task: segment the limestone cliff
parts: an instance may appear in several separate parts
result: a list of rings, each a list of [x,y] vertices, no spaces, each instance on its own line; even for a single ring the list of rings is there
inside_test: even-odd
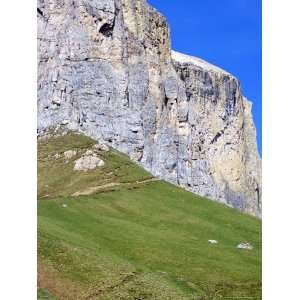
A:
[[[78,130],[92,137],[106,142],[113,147],[125,153],[155,175],[198,194],[212,198],[254,215],[260,215],[261,207],[261,193],[260,160],[256,146],[255,130],[251,114],[251,104],[242,96],[239,81],[228,73],[204,61],[171,51],[169,29],[165,18],[143,0],[38,0],[38,131],[41,136],[50,128],[61,126],[74,130]]]

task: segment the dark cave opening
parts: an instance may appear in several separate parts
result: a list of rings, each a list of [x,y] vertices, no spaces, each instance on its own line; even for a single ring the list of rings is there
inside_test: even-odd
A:
[[[106,23],[104,24],[103,24],[99,30],[99,32],[103,34],[103,35],[107,37],[111,37],[113,32],[114,25],[112,24]]]

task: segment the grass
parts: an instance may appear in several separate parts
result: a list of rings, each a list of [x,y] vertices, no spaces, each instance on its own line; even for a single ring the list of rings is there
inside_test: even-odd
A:
[[[106,163],[103,168],[85,173],[73,171],[74,160],[93,145],[94,141],[81,135],[69,134],[62,137],[53,138],[38,143],[39,162],[38,167],[38,286],[61,299],[199,299],[261,299],[261,222],[256,218],[243,214],[215,202],[197,196],[163,181],[147,181],[151,175],[130,161],[126,156],[115,151],[98,153]],[[86,188],[114,182],[119,182],[118,186],[101,190],[90,196],[70,197],[74,192]],[[75,148],[79,154],[67,163],[64,157],[53,159],[54,155]],[[237,250],[236,245],[244,240],[254,245],[254,251]],[[215,245],[208,244],[208,239],[216,239],[219,243]]]
[[[57,298],[56,298],[47,291],[48,290],[42,289],[38,289],[37,300],[57,300]]]

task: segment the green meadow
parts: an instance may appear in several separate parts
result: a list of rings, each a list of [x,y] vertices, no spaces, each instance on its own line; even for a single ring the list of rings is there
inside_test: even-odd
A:
[[[137,299],[160,299],[164,300],[195,299],[261,299],[261,221],[218,203],[198,196],[166,182],[154,179],[151,175],[135,164],[125,155],[113,150],[108,152],[100,151],[99,155],[105,163],[104,167],[86,172],[73,171],[74,161],[94,145],[95,141],[82,135],[74,133],[38,141],[38,300],[54,299],[59,300],[70,299]],[[235,247],[245,240],[254,246],[254,250],[240,250]],[[67,160],[63,153],[68,150],[76,150],[77,154],[71,159]],[[94,189],[94,193],[84,196],[73,196],[76,192]],[[217,240],[218,244],[207,243],[211,239]]]

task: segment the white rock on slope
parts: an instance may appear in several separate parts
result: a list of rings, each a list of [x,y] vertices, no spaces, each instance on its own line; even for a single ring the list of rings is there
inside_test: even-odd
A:
[[[97,157],[93,156],[84,156],[75,161],[74,170],[77,171],[82,171],[87,172],[85,171],[96,169],[97,167],[101,167],[105,165],[104,161]]]
[[[207,241],[211,244],[218,244],[218,241],[216,240],[209,240]]]
[[[249,243],[247,242],[243,242],[245,243],[241,243],[236,247],[239,249],[249,250],[253,250],[253,246]]]

